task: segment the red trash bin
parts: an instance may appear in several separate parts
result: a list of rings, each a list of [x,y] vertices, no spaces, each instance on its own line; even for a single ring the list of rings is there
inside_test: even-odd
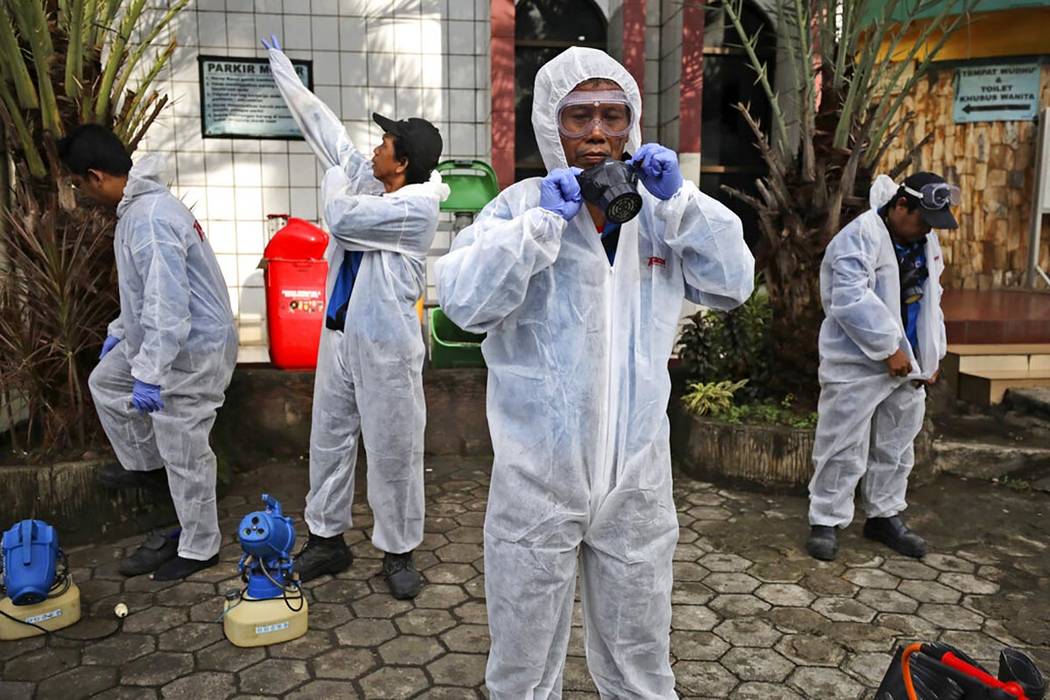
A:
[[[325,309],[325,289],[327,274],[327,263],[324,256],[328,242],[328,236],[323,230],[302,219],[290,217],[287,224],[273,236],[264,251],[264,268],[270,360],[280,369],[315,369]]]

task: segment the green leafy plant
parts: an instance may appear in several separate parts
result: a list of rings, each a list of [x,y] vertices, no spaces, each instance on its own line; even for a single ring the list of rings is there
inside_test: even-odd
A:
[[[772,313],[768,298],[758,281],[756,291],[744,304],[729,312],[704,310],[692,316],[681,334],[678,345],[678,355],[691,378],[701,382],[737,381],[748,380],[742,392],[751,398],[757,398],[769,391],[772,367],[770,326]]]
[[[86,445],[98,432],[86,382],[108,322],[118,313],[112,247],[113,216],[77,206],[73,191],[67,184],[56,150],[56,141],[82,122],[100,123],[114,130],[132,152],[168,101],[150,86],[176,50],[174,40],[155,48],[154,42],[190,0],[173,0],[168,8],[148,9],[146,0],[0,0],[0,142],[5,154],[0,177],[0,409],[10,414],[11,405],[28,407],[28,421],[19,429],[10,431],[11,446],[56,449]]]
[[[710,415],[714,416],[727,411],[732,408],[735,393],[747,383],[746,379],[735,382],[726,380],[717,382],[692,382],[688,385],[686,394],[682,398],[683,405],[691,412],[701,416]]]

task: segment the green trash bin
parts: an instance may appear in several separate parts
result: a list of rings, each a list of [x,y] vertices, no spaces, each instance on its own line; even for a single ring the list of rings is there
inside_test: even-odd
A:
[[[447,318],[439,307],[432,307],[429,313],[430,358],[431,366],[438,369],[457,368],[480,368],[485,366],[481,351],[481,344],[485,336],[464,331]]]
[[[472,222],[475,214],[481,211],[488,202],[495,198],[499,191],[498,180],[491,166],[481,160],[449,160],[439,163],[435,168],[441,175],[443,182],[450,187],[450,195],[440,206],[441,211],[454,213],[453,236]]]

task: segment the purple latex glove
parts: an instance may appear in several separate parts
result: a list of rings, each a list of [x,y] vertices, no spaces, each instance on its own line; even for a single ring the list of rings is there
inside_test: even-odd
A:
[[[683,181],[678,162],[677,155],[671,150],[659,144],[649,143],[641,146],[631,159],[631,164],[637,169],[640,179],[647,190],[656,197],[662,200],[666,200],[672,197],[681,188]]]
[[[150,384],[135,379],[132,392],[132,405],[142,413],[150,413],[164,408],[164,403],[161,397],[161,386]]]
[[[262,45],[266,48],[269,49],[281,51],[283,50],[276,35],[271,34],[269,38],[263,37],[261,40]]]
[[[99,360],[102,360],[115,346],[121,342],[121,339],[113,336],[107,336],[104,342],[99,356]]]
[[[571,220],[578,212],[582,204],[582,197],[579,185],[575,176],[583,171],[579,167],[553,169],[540,183],[540,207],[557,214],[567,221]]]

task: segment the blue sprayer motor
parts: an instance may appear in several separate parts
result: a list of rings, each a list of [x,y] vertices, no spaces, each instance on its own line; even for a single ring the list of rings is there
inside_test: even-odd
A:
[[[56,582],[57,563],[60,553],[57,534],[53,527],[42,521],[29,519],[18,522],[2,536],[2,555],[3,587],[13,604],[19,606],[36,604],[46,600]]]
[[[282,514],[280,502],[267,494],[263,494],[262,499],[267,509],[250,513],[243,518],[238,529],[238,537],[244,553],[239,561],[239,570],[242,576],[247,578],[247,597],[254,599],[270,599],[283,597],[288,587],[293,584],[292,569],[292,550],[295,540],[295,533],[292,519]]]

